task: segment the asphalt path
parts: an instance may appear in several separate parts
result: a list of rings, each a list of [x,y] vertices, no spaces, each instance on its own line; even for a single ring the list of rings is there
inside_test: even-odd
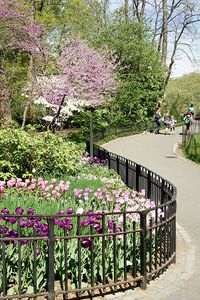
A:
[[[182,140],[181,132],[181,128],[177,128],[174,135],[154,134],[155,133],[142,134],[116,139],[104,145],[104,148],[112,152],[134,161],[157,173],[172,183],[177,187],[177,219],[178,227],[182,228],[186,235],[190,235],[187,241],[182,241],[182,247],[187,251],[187,246],[183,244],[188,241],[194,246],[195,252],[195,264],[192,265],[192,257],[188,261],[188,266],[184,271],[187,279],[181,287],[181,290],[177,293],[170,293],[169,300],[200,300],[200,166],[183,158],[175,152],[176,145]],[[187,272],[192,275],[187,277]],[[179,251],[177,251],[177,258],[179,255]],[[124,299],[130,299],[125,297]]]

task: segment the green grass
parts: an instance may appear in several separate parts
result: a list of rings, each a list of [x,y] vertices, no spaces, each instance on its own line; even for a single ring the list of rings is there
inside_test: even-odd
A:
[[[198,163],[200,163],[200,133],[198,134],[194,134],[189,140],[185,147],[185,151],[186,157]]]

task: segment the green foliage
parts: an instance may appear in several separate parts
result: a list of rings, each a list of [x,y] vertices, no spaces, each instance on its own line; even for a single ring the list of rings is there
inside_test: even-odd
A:
[[[20,177],[23,176],[27,177],[34,172],[36,175],[47,174],[52,174],[56,175],[67,174],[74,174],[78,168],[78,164],[81,154],[81,150],[73,143],[65,140],[50,133],[45,133],[37,135],[20,130],[14,129],[2,130],[0,134],[0,173],[2,178],[6,179],[12,176],[16,176]]]
[[[105,132],[105,130],[109,127],[110,123],[110,116],[111,112],[109,109],[108,104],[107,106],[101,107],[96,109],[92,111],[88,109],[89,110],[84,110],[79,112],[73,113],[75,114],[71,117],[70,117],[68,121],[68,125],[69,127],[73,127],[80,128],[81,132],[78,133],[79,139],[79,141],[85,141],[85,139],[89,137],[90,127],[90,118],[92,115],[93,125],[93,130],[96,132]],[[78,135],[76,134],[75,133],[74,137]]]
[[[198,73],[191,73],[175,79],[170,80],[167,88],[164,103],[164,107],[170,108],[170,112],[177,116],[179,116],[181,111],[186,112],[187,112],[190,105],[192,103],[194,107],[196,112],[200,112],[200,87],[199,83],[200,79],[200,74]]]
[[[62,44],[63,39],[78,35],[84,37],[89,36],[95,30],[96,26],[96,19],[92,9],[88,4],[86,0],[69,0],[65,1],[59,0],[43,1],[43,6],[38,2],[37,9],[37,20],[44,24],[46,29],[47,37],[46,41],[50,51],[55,53],[59,49]]]
[[[113,22],[107,29],[102,32],[97,43],[98,47],[106,45],[111,51],[113,55],[119,63],[118,76],[121,82],[116,98],[112,106],[111,115],[113,111],[113,121],[124,125],[129,124],[138,120],[143,121],[153,114],[157,102],[161,94],[161,90],[164,76],[164,70],[161,66],[160,62],[160,58],[154,47],[150,42],[150,38],[146,33],[142,31],[140,26],[132,22],[124,23]]]

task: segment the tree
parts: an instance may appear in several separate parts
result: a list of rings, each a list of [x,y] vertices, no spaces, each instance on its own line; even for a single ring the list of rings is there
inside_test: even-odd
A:
[[[200,20],[200,5],[199,1],[193,0],[162,0],[162,2],[159,0],[155,0],[154,3],[150,1],[151,7],[149,14],[153,15],[154,17],[148,17],[151,27],[154,32],[154,40],[157,40],[158,44],[158,51],[160,51],[162,55],[162,63],[167,65],[165,81],[163,88],[163,93],[166,88],[170,78],[176,55],[181,52],[185,54],[189,57],[190,55],[187,50],[188,47],[190,54],[191,50],[190,43],[194,37],[198,29],[196,25]],[[146,12],[146,16],[148,16],[148,12]]]
[[[164,70],[160,62],[160,58],[155,48],[151,44],[150,40],[151,36],[148,35],[147,32],[141,30],[141,26],[135,22],[122,23],[117,21],[115,23],[110,25],[102,34],[100,38],[102,46],[106,44],[115,57],[118,63],[118,75],[120,83],[116,98],[112,106],[116,115],[115,118],[115,122],[123,124],[132,123],[136,120],[139,121],[143,121],[152,116],[157,102],[160,96],[164,77]],[[116,116],[119,118],[116,121]]]
[[[6,93],[1,94],[0,109],[2,113],[3,122],[11,120],[10,103],[10,99],[15,91],[16,85],[12,87],[12,76],[10,76],[8,67],[9,61],[12,57],[13,63],[12,70],[15,67],[16,57],[19,57],[19,53],[26,56],[33,56],[37,57],[41,52],[41,48],[40,37],[42,33],[42,26],[36,22],[32,21],[31,14],[30,6],[32,0],[29,3],[21,1],[11,0],[0,0],[0,21],[2,25],[0,31],[0,47],[1,65],[0,63],[1,72],[3,75],[0,80],[2,85],[4,86],[4,90],[7,89]]]
[[[132,18],[143,26],[143,30],[149,30],[152,34],[152,43],[157,44],[157,48],[161,55],[161,59],[162,63],[166,68],[165,80],[163,86],[163,95],[165,91],[171,75],[176,56],[180,53],[187,55],[188,59],[194,58],[193,57],[191,46],[191,42],[195,37],[199,31],[198,23],[200,22],[200,2],[196,0],[132,0],[132,15],[128,18]]]
[[[56,122],[59,117],[64,104],[67,105],[68,99],[74,103],[78,107],[96,107],[100,105],[110,98],[111,94],[114,92],[116,85],[116,80],[114,74],[116,68],[115,63],[112,59],[111,61],[108,51],[100,54],[96,51],[90,48],[86,43],[79,38],[71,40],[66,40],[62,47],[60,58],[57,59],[57,64],[59,68],[59,74],[46,78],[39,78],[38,93],[49,103],[57,106],[57,112],[52,122],[53,129]]]
[[[199,86],[200,78],[200,74],[198,73],[190,73],[179,78],[173,79],[170,80],[166,90],[165,98],[164,100],[164,104],[171,112],[177,116],[180,116],[180,111],[186,112],[191,103],[194,105],[196,113],[200,113],[200,84]]]
[[[32,53],[36,55],[40,52],[41,46],[39,38],[42,33],[42,26],[36,22],[32,21],[32,17],[31,6],[28,4],[34,5],[31,0],[30,2],[26,2],[14,0],[0,0],[0,20],[1,24],[0,35],[0,47],[1,51],[5,49],[18,50],[23,51],[27,53]]]

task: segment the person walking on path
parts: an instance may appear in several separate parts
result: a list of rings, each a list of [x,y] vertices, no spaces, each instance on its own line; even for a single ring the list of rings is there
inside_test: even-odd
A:
[[[170,128],[171,134],[174,134],[175,132],[175,127],[176,119],[175,121],[174,116],[171,116],[170,124]]]
[[[159,103],[156,109],[156,111],[154,117],[155,122],[157,126],[155,130],[155,133],[158,134],[160,133],[160,128],[162,121],[161,109]]]
[[[169,112],[170,111],[166,111],[165,115],[164,116],[164,122],[165,132],[164,133],[165,135],[170,134],[170,124],[171,120]]]
[[[188,111],[184,118],[185,128],[185,136],[189,135],[191,123],[192,117],[192,115],[190,111]]]

